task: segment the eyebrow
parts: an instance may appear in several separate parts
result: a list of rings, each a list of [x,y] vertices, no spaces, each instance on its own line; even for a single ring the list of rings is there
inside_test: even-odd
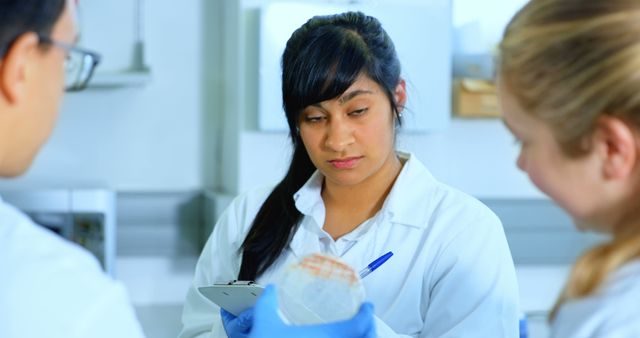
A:
[[[365,90],[363,89],[361,90],[355,90],[346,94],[338,99],[340,106],[344,104],[355,97],[361,95],[369,94],[373,94],[373,91],[369,90]],[[318,102],[310,105],[319,108],[324,109],[324,108],[321,103],[322,102]]]
[[[357,96],[367,94],[373,94],[373,92],[369,90],[355,90],[351,92],[350,92],[339,98],[339,102],[341,105],[352,99]]]

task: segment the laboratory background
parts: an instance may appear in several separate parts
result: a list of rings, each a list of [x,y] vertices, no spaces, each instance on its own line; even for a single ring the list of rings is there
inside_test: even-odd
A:
[[[437,178],[482,200],[501,218],[516,265],[523,313],[528,317],[529,338],[548,338],[546,317],[575,258],[587,247],[602,240],[599,236],[575,231],[569,217],[530,183],[514,164],[519,149],[501,120],[492,82],[494,53],[503,27],[525,0],[184,0],[81,0],[79,9],[81,28],[80,46],[101,52],[103,59],[87,90],[66,95],[56,130],[29,172],[19,179],[0,181],[0,196],[28,213],[36,222],[88,249],[98,258],[106,272],[125,283],[146,335],[152,338],[175,337],[179,331],[183,301],[191,282],[197,257],[218,216],[234,196],[251,188],[277,183],[285,172],[290,153],[285,118],[280,106],[280,54],[291,32],[313,15],[359,10],[378,17],[396,45],[409,91],[406,121],[397,140],[398,149],[414,152]]]

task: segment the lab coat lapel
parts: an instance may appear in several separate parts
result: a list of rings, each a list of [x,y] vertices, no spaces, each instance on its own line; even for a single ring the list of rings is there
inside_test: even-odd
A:
[[[294,198],[296,207],[302,214],[302,218],[292,239],[289,246],[293,253],[298,259],[312,253],[316,253],[321,251],[319,240],[324,222],[325,216],[325,210],[321,195],[322,183],[324,178],[320,172],[316,171],[303,186],[294,194]]]
[[[304,223],[312,220],[305,216],[293,237],[289,245],[290,249],[298,261],[303,257],[313,253],[321,252],[321,249],[319,241],[318,236],[312,232],[308,230]]]

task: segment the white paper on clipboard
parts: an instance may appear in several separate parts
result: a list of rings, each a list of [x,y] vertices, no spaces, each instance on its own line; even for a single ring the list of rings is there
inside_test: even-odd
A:
[[[232,282],[216,283],[211,286],[198,287],[199,292],[205,297],[220,307],[236,316],[237,316],[243,311],[254,306],[257,300],[264,290],[264,287],[251,281],[230,281]]]

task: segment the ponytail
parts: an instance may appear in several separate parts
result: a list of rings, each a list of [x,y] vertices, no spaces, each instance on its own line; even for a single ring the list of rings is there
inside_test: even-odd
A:
[[[254,220],[251,228],[241,247],[243,253],[241,266],[238,279],[243,280],[254,280],[270,267],[277,259],[290,241],[301,218],[301,214],[297,209],[294,202],[294,195],[306,182],[316,169],[309,158],[303,144],[296,144],[291,163],[287,173],[283,180],[276,186],[260,208]]]

